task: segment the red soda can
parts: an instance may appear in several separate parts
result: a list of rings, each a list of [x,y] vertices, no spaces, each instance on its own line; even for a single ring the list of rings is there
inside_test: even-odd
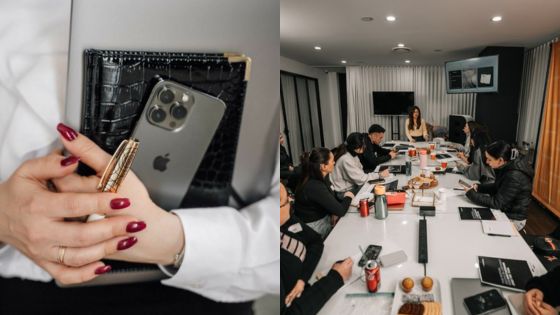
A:
[[[369,260],[366,264],[364,268],[366,280],[366,285],[369,292],[374,293],[378,291],[380,284],[380,268],[378,263],[374,260]]]
[[[359,203],[359,207],[360,215],[361,217],[365,217],[369,216],[369,212],[368,199],[361,199]]]

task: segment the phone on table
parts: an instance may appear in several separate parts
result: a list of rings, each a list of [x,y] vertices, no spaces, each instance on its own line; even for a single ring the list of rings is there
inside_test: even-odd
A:
[[[383,178],[379,178],[377,179],[369,180],[368,183],[370,184],[374,184],[386,182],[385,181]]]
[[[373,244],[368,246],[359,261],[358,264],[359,267],[364,267],[368,260],[376,260],[381,252],[382,246],[378,245],[373,245]]]
[[[464,299],[464,303],[470,315],[480,315],[489,314],[501,309],[505,308],[507,304],[505,300],[499,292],[495,288],[469,297]]]
[[[473,185],[468,184],[468,183],[461,179],[460,178],[458,182],[462,187],[467,188],[469,188]]]
[[[222,100],[173,81],[161,79],[153,87],[132,136],[141,142],[132,168],[146,186],[152,199],[156,204],[167,210],[179,207],[214,135],[224,114],[226,106]]]

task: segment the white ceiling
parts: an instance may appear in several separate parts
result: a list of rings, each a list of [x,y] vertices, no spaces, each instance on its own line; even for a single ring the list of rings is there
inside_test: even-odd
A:
[[[411,59],[411,65],[439,65],[446,61],[474,57],[486,46],[517,46],[531,48],[560,35],[560,0],[366,0],[280,0],[280,17],[281,55],[314,66],[322,67],[343,66],[340,62],[343,58],[348,61],[348,65],[368,64],[377,65],[405,65],[404,60]],[[399,55],[390,52],[398,43],[403,43],[412,49],[411,53]],[[492,22],[491,18],[496,15],[501,15],[504,19],[498,23]],[[384,18],[388,15],[394,15],[398,19],[394,22],[389,22]],[[375,19],[370,22],[362,22],[361,17],[369,16]],[[314,51],[316,45],[322,46],[322,51]],[[440,48],[442,52],[433,52]]]

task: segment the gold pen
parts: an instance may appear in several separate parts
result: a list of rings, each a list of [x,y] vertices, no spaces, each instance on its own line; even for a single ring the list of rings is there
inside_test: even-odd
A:
[[[138,140],[132,138],[127,140],[123,140],[112,157],[109,163],[105,169],[97,188],[98,192],[116,192],[124,180],[133,163],[139,144]],[[92,214],[87,219],[88,222],[99,220],[104,218],[104,215]]]

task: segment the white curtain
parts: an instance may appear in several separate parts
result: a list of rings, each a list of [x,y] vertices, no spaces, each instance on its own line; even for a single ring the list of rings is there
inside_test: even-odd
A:
[[[472,93],[454,94],[447,94],[446,89],[445,72],[443,66],[360,66],[360,67],[346,67],[347,81],[348,123],[348,133],[356,131],[361,132],[366,132],[370,125],[374,123],[381,124],[386,130],[386,138],[391,140],[391,116],[374,115],[372,91],[413,91],[415,95],[415,104],[421,108],[422,116],[426,122],[436,126],[448,127],[448,118],[450,114],[464,114],[474,116],[475,108],[476,94]],[[400,127],[399,139],[405,139],[405,116],[397,116]]]
[[[301,153],[303,153],[303,144],[302,144],[298,118],[297,101],[293,76],[281,75],[282,96],[286,117],[285,125],[287,126],[288,134],[287,134],[289,142],[290,154],[294,163],[298,164],[298,159]]]
[[[521,88],[519,107],[519,114],[517,134],[517,139],[518,145],[522,145],[522,142],[528,142],[533,149],[537,141],[537,138],[546,85],[547,75],[549,65],[550,45],[559,40],[556,39],[536,47],[525,52]]]

